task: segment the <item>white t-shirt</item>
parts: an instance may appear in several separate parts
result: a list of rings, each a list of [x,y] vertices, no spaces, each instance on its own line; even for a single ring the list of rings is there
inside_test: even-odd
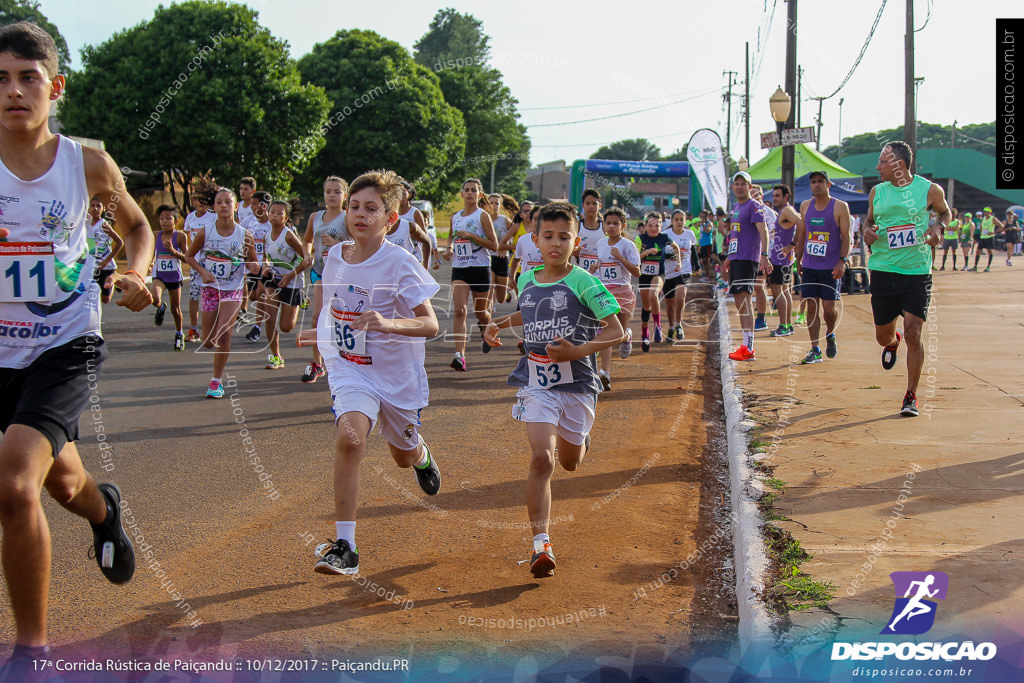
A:
[[[451,229],[453,237],[452,244],[453,253],[452,258],[452,267],[457,268],[480,266],[490,267],[490,256],[487,250],[470,240],[463,240],[454,238],[455,233],[459,230],[472,233],[481,238],[486,238],[485,232],[482,227],[482,209],[478,208],[468,216],[464,216],[460,210],[451,216]]]
[[[599,227],[596,229],[588,229],[581,222],[579,226],[579,235],[582,247],[577,262],[580,267],[589,272],[592,265],[598,260],[597,247],[598,243],[606,237],[603,229],[603,225],[599,220]]]
[[[416,244],[411,237],[410,222],[404,218],[400,218],[395,232],[385,235],[385,239],[393,244],[401,247],[416,257],[418,250]]]
[[[210,228],[216,223],[217,215],[212,211],[207,210],[202,217],[197,216],[195,211],[190,212],[184,220],[183,229],[187,234],[190,242],[194,239],[199,229]]]
[[[418,409],[427,406],[429,391],[424,363],[426,338],[354,330],[348,324],[363,311],[376,311],[388,319],[416,317],[412,310],[438,293],[439,286],[408,251],[385,240],[377,251],[366,261],[356,264],[348,263],[342,258],[344,242],[334,245],[328,252],[322,275],[323,306],[318,323],[318,346],[327,363],[331,390],[334,395],[347,387],[368,385],[389,404],[400,409]]]
[[[532,269],[543,265],[543,260],[540,249],[534,242],[532,233],[527,233],[519,237],[517,241],[514,254],[515,258],[520,259],[522,272],[524,273]]]
[[[492,220],[495,231],[497,243],[500,243],[508,230],[508,220],[504,215],[500,214]],[[496,251],[488,249],[488,254],[491,256],[507,256],[507,253],[500,253]]]
[[[239,223],[252,234],[258,262],[261,263],[265,260],[265,246],[267,237],[271,230],[271,225],[268,218],[266,222],[260,223],[254,215]]]
[[[692,270],[691,257],[691,248],[695,242],[695,237],[692,231],[688,228],[684,228],[682,233],[677,235],[674,231],[670,230],[665,233],[676,247],[674,248],[681,253],[682,266],[680,267],[673,252],[671,256],[666,253],[665,262],[665,275],[666,279],[683,274],[691,274]]]
[[[640,262],[639,252],[634,242],[622,237],[613,245],[609,245],[609,241],[607,236],[598,242],[597,249],[599,266],[595,274],[605,286],[631,286],[631,274],[625,269],[620,261],[610,254],[613,246],[617,248],[624,259],[639,268]]]
[[[242,202],[239,201],[237,209],[237,222],[244,226],[246,221],[254,215],[252,208],[243,206]],[[253,206],[255,204],[255,200],[251,200]]]

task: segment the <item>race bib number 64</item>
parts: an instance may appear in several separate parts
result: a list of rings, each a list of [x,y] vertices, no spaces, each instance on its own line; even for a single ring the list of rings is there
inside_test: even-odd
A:
[[[52,301],[56,295],[55,261],[52,242],[2,242],[0,246],[0,302],[45,302]]]

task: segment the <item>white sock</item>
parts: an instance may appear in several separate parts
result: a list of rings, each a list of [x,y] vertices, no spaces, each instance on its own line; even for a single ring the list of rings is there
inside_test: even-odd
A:
[[[220,384],[221,382],[221,378],[217,377],[212,377],[210,382],[214,382]]]
[[[414,467],[422,469],[428,464],[429,460],[428,452],[427,448],[425,444],[421,438],[420,443],[423,447],[422,455],[420,459],[414,463]]]
[[[744,330],[742,333],[743,343],[748,349],[752,349],[753,345],[753,333]]]
[[[542,548],[545,543],[550,543],[550,536],[546,533],[541,533],[534,536],[534,546],[536,550]]]
[[[356,523],[355,521],[335,521],[336,531],[337,540],[346,540],[349,544],[350,548],[355,551],[356,547],[354,538]]]

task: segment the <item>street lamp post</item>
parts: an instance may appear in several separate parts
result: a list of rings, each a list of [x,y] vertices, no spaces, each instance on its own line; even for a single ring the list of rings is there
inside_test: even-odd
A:
[[[769,102],[771,114],[777,125],[777,129],[780,137],[780,145],[784,127],[790,116],[792,108],[792,99],[780,86],[771,97]],[[782,153],[782,183],[788,186],[792,192],[794,179],[794,151],[792,145],[784,145]]]
[[[839,125],[838,123],[839,131],[839,151],[838,155],[840,161],[842,157],[843,145],[843,141],[841,132],[842,116],[842,108],[845,98],[841,98],[839,101]]]

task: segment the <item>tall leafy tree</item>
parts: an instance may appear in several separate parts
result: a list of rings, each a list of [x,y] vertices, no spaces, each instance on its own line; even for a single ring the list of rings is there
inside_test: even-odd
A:
[[[304,168],[324,142],[320,131],[331,106],[321,87],[302,84],[295,63],[288,56],[288,45],[259,24],[257,13],[244,5],[193,0],[157,9],[151,20],[117,33],[102,44],[83,49],[84,70],[71,76],[61,118],[69,134],[103,139],[115,158],[133,168],[167,175],[179,208],[187,209],[189,180],[208,169],[222,183],[234,187],[242,176],[255,176],[258,186],[279,195],[289,191],[293,175]]]
[[[21,21],[29,21],[36,24],[53,37],[57,47],[59,62],[59,69],[62,74],[68,74],[70,70],[70,52],[66,42],[56,26],[50,22],[40,10],[40,3],[34,0],[0,0],[0,27]]]
[[[440,203],[458,188],[460,181],[452,170],[465,155],[465,127],[461,113],[445,101],[436,77],[426,68],[416,64],[405,48],[370,31],[342,30],[329,40],[314,47],[311,53],[299,59],[299,68],[303,78],[324,88],[335,103],[335,110],[325,125],[326,145],[303,176],[300,187],[306,196],[319,197],[322,181],[327,175],[338,174],[349,180],[367,170],[384,167],[391,168],[416,184],[418,196]]]
[[[625,139],[603,146],[591,155],[590,159],[599,159],[633,161],[656,161],[661,159],[661,153],[658,147],[645,138],[638,138],[634,139]]]
[[[437,12],[427,32],[415,45],[417,62],[436,73],[446,101],[463,113],[466,129],[466,156],[460,168],[451,170],[461,179],[470,176],[480,177],[488,188],[492,164],[495,172],[495,188],[521,197],[526,188],[523,182],[529,166],[529,140],[525,126],[519,123],[518,102],[503,82],[501,72],[487,65],[490,54],[489,38],[483,31],[482,22],[469,14],[463,14],[449,8]]]
[[[969,124],[957,127],[956,148],[972,149],[994,156],[996,139],[995,122],[978,124]],[[894,128],[855,135],[843,139],[842,156],[872,152],[879,153],[885,141],[903,140],[903,125]],[[917,133],[917,147],[922,148],[945,148],[951,146],[952,126],[923,123],[919,123]],[[839,145],[832,145],[821,151],[824,155],[841,163]]]

